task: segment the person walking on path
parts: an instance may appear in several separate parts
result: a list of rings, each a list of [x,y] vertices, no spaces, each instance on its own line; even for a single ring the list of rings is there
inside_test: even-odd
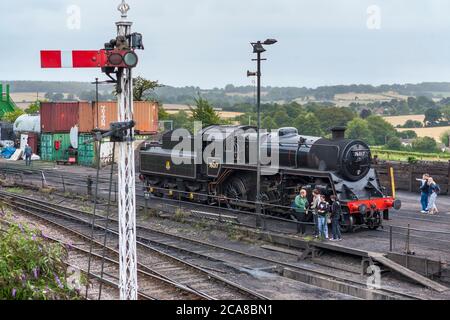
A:
[[[298,225],[297,223],[297,231],[303,235],[306,233],[306,225],[305,227],[307,212],[308,202],[307,195],[307,191],[303,188],[297,196],[296,196],[294,205],[295,217],[299,223]]]
[[[313,215],[314,223],[314,234],[315,238],[318,238],[319,236],[319,230],[318,211],[318,207],[321,201],[321,194],[319,190],[318,189],[314,189],[313,192],[313,201],[311,207]]]
[[[440,194],[440,189],[439,185],[435,182],[433,178],[430,177],[428,180],[428,183],[430,195],[428,206],[426,211],[431,215],[437,214],[439,212],[436,203],[439,192]]]
[[[428,181],[430,177],[428,174],[424,174],[422,179],[417,179],[417,181],[421,182],[420,190],[421,192],[421,205],[422,209],[421,213],[426,214],[429,202],[430,193]]]
[[[24,152],[26,164],[26,166],[31,166],[31,160],[33,152],[31,147],[28,145],[26,145],[25,148]]]
[[[331,198],[332,203],[330,208],[332,225],[332,237],[331,241],[342,241],[342,237],[340,228],[340,224],[342,213],[341,203],[339,201],[335,195],[332,195]]]

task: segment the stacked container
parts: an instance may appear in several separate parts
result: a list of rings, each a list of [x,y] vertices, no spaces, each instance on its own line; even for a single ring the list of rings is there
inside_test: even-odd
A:
[[[136,122],[135,131],[138,134],[144,135],[149,134],[153,134],[158,132],[158,104],[153,102],[143,101],[136,101],[134,104],[134,118]],[[117,102],[98,102],[98,107],[96,103],[93,104],[93,124],[94,128],[102,130],[110,130],[110,123],[118,122],[118,107]]]
[[[41,108],[41,159],[48,161],[58,161],[67,160],[67,150],[71,147],[70,132],[72,128],[77,127],[79,132],[78,141],[78,164],[85,166],[92,166],[96,165],[98,143],[93,143],[85,144],[85,141],[92,139],[92,130],[97,129],[108,131],[111,123],[118,122],[118,109],[117,102],[101,102],[97,103],[79,102],[58,102],[56,103],[42,103]],[[157,133],[158,129],[158,104],[151,102],[134,102],[134,116],[136,123],[135,132],[138,134],[144,135]],[[100,156],[102,164],[107,164],[112,157],[112,143],[107,142],[103,142]]]
[[[73,127],[77,127],[80,133],[89,132],[93,131],[92,110],[91,104],[86,102],[59,102],[55,103],[42,103],[40,112],[41,116],[41,158],[45,161],[66,161],[69,157],[69,148],[73,147],[71,142],[70,133]]]

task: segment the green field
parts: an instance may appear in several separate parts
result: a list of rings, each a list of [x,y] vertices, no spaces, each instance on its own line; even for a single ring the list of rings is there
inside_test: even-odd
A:
[[[407,161],[412,158],[421,161],[441,161],[446,162],[450,161],[450,153],[423,153],[403,151],[387,150],[382,147],[371,147],[372,151],[372,155],[378,155],[380,160],[399,161]]]

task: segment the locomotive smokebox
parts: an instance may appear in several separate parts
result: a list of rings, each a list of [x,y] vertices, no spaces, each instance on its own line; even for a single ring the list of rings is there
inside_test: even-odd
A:
[[[345,139],[345,133],[347,129],[346,127],[335,127],[331,129],[332,133],[332,140],[337,141],[337,140],[341,140]]]

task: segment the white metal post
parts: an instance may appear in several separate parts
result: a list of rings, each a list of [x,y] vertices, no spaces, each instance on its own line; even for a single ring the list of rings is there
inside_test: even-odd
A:
[[[132,139],[134,134],[134,129],[129,129],[127,136],[127,141],[119,143],[118,183],[119,189],[118,205],[119,219],[119,240],[120,276],[119,274],[120,296],[121,300],[137,300],[137,293],[138,289],[137,276],[136,237],[136,208],[135,185],[135,167],[134,144]],[[118,98],[119,122],[124,122],[133,120],[133,87],[132,72],[130,68],[123,68],[122,76],[117,78],[122,92],[118,92]],[[131,7],[123,0],[118,8],[122,15],[122,20],[116,23],[117,27],[118,36],[128,36],[131,32],[132,22],[127,21],[127,13]]]

